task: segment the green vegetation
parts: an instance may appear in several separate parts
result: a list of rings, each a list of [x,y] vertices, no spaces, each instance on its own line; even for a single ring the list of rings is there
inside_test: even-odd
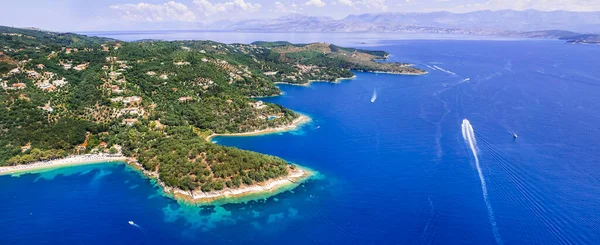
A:
[[[67,155],[106,152],[110,154],[119,153],[136,158],[145,170],[158,173],[160,180],[168,186],[186,190],[212,191],[249,185],[284,176],[296,167],[279,158],[213,144],[203,139],[214,133],[240,133],[288,125],[299,116],[290,110],[278,105],[256,101],[253,97],[281,94],[274,82],[287,81],[301,84],[310,80],[331,80],[354,76],[350,69],[362,67],[339,55],[352,54],[375,58],[386,53],[376,51],[364,51],[327,45],[329,53],[320,52],[322,44],[297,46],[287,43],[262,43],[258,45],[229,45],[207,41],[144,41],[128,43],[104,38],[0,27],[0,142],[0,166],[22,164],[59,158]],[[302,48],[299,52],[282,52],[289,47]]]
[[[354,75],[351,70],[394,73],[397,74],[425,74],[425,71],[415,68],[408,64],[391,62],[381,63],[376,60],[385,60],[389,54],[383,51],[378,51],[362,50],[351,48],[346,48],[324,43],[302,44],[292,44],[288,42],[256,42],[252,44],[269,48],[270,52],[262,54],[260,57],[266,61],[265,64],[268,69],[278,71],[277,74],[272,75],[273,81],[297,84],[304,84],[314,80],[334,81],[343,78],[349,78]]]

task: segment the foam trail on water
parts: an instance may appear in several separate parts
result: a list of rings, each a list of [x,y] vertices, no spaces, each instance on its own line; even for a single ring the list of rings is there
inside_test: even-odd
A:
[[[459,84],[463,83],[468,82],[472,79],[469,78],[467,78],[463,80],[458,83]]]
[[[492,227],[493,233],[497,244],[503,244],[503,242],[498,231],[492,207],[488,197],[486,182],[481,169],[478,157],[478,153],[477,144],[475,136],[473,127],[467,119],[463,119],[462,126],[462,134],[465,141],[467,143],[471,150],[475,160],[476,166],[481,184],[482,191],[484,200],[488,211],[488,216],[490,223]]]
[[[137,228],[142,229],[139,225],[135,224],[133,221],[129,221],[128,223],[133,226]]]
[[[375,89],[373,92],[373,94],[371,100],[372,103],[375,102],[376,98],[377,100],[377,94]]]
[[[426,64],[426,66],[430,69],[436,71],[434,70],[438,70],[437,69],[433,67]]]
[[[448,70],[446,70],[436,65],[433,65],[433,67],[434,67],[441,71],[452,75],[456,75],[457,74]]]

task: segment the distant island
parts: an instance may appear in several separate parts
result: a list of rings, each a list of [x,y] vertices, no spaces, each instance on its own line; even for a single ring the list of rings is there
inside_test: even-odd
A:
[[[251,44],[226,44],[209,41],[160,41],[152,40],[131,42],[67,33],[0,27],[0,104],[0,174],[11,174],[38,169],[106,161],[120,161],[128,163],[159,183],[168,195],[191,203],[204,203],[264,193],[274,193],[297,185],[312,176],[314,172],[276,157],[210,143],[210,137],[221,135],[240,135],[276,132],[297,128],[310,119],[282,106],[251,99],[257,97],[279,95],[281,92],[275,83],[307,84],[313,81],[335,81],[354,77],[353,70],[413,75],[419,75],[427,73],[408,64],[376,61],[387,58],[389,54],[382,51],[371,51],[340,47],[327,43],[295,44],[284,42],[258,42]]]
[[[573,44],[593,44],[600,45],[600,34],[588,34],[584,35],[579,35],[562,37],[561,39]]]

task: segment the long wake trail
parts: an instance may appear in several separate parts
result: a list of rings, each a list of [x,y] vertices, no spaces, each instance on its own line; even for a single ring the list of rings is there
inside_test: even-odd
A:
[[[488,217],[493,230],[493,234],[497,244],[502,245],[503,242],[498,231],[495,219],[493,210],[490,202],[488,198],[488,193],[485,179],[482,172],[479,161],[478,157],[477,148],[477,144],[473,127],[467,119],[464,119],[462,123],[462,134],[465,141],[470,148],[472,152],[474,157],[479,178],[480,179],[483,196],[488,212]]]

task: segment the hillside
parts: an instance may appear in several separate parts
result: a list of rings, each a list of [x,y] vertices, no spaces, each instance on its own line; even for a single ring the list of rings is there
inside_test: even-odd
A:
[[[137,160],[145,172],[158,178],[165,186],[187,191],[197,190],[207,192],[242,187],[286,176],[295,167],[279,158],[217,145],[205,140],[207,135],[250,132],[289,125],[300,116],[285,107],[250,99],[254,97],[277,95],[281,92],[275,85],[283,75],[287,78],[296,74],[295,83],[303,83],[309,80],[332,80],[353,76],[352,69],[395,71],[421,71],[402,64],[379,65],[373,59],[385,58],[385,52],[355,50],[324,44],[297,45],[289,44],[238,44],[230,45],[208,41],[148,41],[128,43],[109,39],[2,27],[0,32],[2,77],[0,81],[0,165],[16,165],[59,158],[69,155],[104,152],[119,153]]]
[[[273,68],[278,72],[270,74],[276,81],[297,84],[304,84],[314,80],[320,80],[333,81],[344,78],[349,78],[353,76],[351,70],[355,70],[375,72],[383,72],[399,74],[413,74],[417,75],[426,74],[426,72],[422,70],[414,68],[409,64],[404,64],[391,62],[385,63],[377,62],[377,60],[385,60],[389,54],[381,51],[376,51],[360,50],[349,48],[344,48],[325,43],[299,44],[293,44],[285,42],[255,42],[254,45],[270,48],[269,56],[265,58]],[[295,70],[289,70],[282,67],[289,66],[294,66]]]
[[[485,10],[463,13],[440,12],[420,13],[369,13],[357,15],[350,15],[342,19],[336,19],[297,15],[291,15],[273,19],[267,19],[247,20],[225,26],[221,29],[241,31],[262,32],[378,32],[389,33],[393,32],[406,33],[426,33],[472,35],[493,36],[518,36],[522,33],[533,32],[543,30],[563,30],[580,33],[597,33],[600,28],[600,12],[541,11],[533,10],[518,11],[514,10],[503,10],[495,11]]]

